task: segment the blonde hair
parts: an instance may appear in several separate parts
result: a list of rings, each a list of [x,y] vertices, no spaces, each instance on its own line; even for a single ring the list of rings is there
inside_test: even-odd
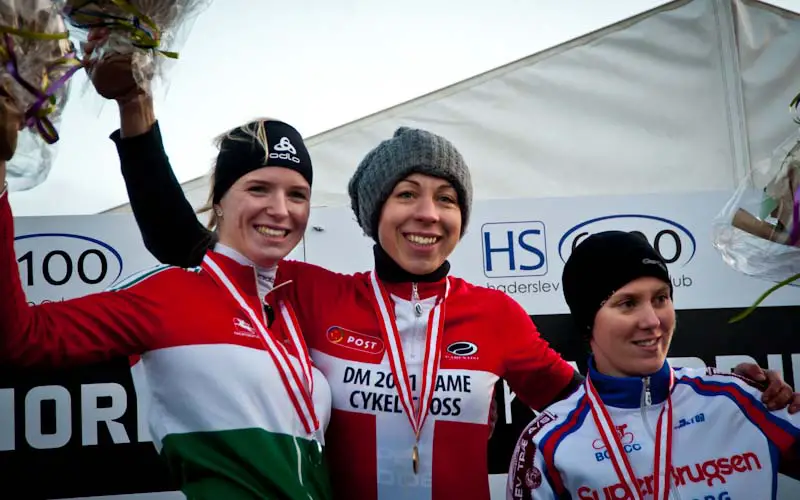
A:
[[[266,131],[265,122],[270,121],[278,121],[274,118],[262,117],[250,121],[245,124],[235,127],[221,134],[213,139],[213,143],[219,152],[226,141],[238,141],[254,143],[258,144],[265,152],[264,163],[266,164],[268,157],[269,146]],[[214,205],[215,174],[217,166],[215,158],[209,174],[209,190],[206,203],[195,212],[201,214],[206,212],[210,212],[207,228],[215,232],[219,222],[217,214],[213,209]]]

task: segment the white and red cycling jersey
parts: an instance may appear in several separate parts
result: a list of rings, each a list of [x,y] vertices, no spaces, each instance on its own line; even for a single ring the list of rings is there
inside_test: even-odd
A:
[[[589,376],[609,414],[621,446],[632,468],[640,499],[653,499],[655,491],[654,463],[657,421],[669,393],[673,415],[669,498],[689,500],[696,499],[756,500],[776,498],[778,467],[782,459],[796,460],[800,435],[800,414],[789,415],[788,410],[768,411],[761,401],[761,391],[736,375],[715,373],[714,369],[674,369],[674,386],[670,393],[670,366],[666,362],[660,371],[648,377],[619,378],[602,375],[589,362]],[[621,479],[593,417],[585,385],[568,398],[551,406],[528,426],[519,439],[509,470],[507,496],[509,500],[548,500],[568,498],[575,500],[632,500],[636,498]]]
[[[539,335],[529,316],[515,301],[503,293],[450,277],[438,281],[414,284],[381,282],[390,296],[414,396],[419,396],[429,313],[445,288],[445,280],[451,281],[446,303],[440,365],[429,410],[419,441],[419,468],[416,474],[412,468],[412,449],[416,440],[400,400],[387,353],[386,344],[371,297],[373,293],[369,273],[341,275],[303,262],[285,261],[279,265],[276,286],[289,279],[292,283],[276,288],[274,294],[289,298],[296,312],[315,365],[325,374],[331,387],[333,410],[325,440],[334,492],[338,497],[364,500],[489,499],[487,456],[490,407],[497,379],[504,378],[518,397],[531,407],[542,409],[571,383],[576,372]]]

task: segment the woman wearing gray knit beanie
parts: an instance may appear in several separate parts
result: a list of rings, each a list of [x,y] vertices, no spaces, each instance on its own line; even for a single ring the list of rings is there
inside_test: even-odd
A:
[[[444,264],[465,231],[468,223],[472,200],[472,185],[469,170],[461,154],[447,139],[427,131],[400,126],[391,138],[383,141],[366,155],[351,178],[348,187],[352,208],[364,233],[378,242],[377,251],[383,250],[397,263],[411,274],[424,275],[435,271]]]
[[[537,411],[570,393],[583,378],[544,341],[522,306],[505,294],[449,276],[449,258],[467,228],[472,202],[472,182],[465,160],[451,141],[428,131],[402,127],[367,153],[348,184],[353,210],[364,233],[374,239],[374,270],[352,275],[338,274],[306,262],[280,261],[270,302],[285,300],[293,304],[300,332],[314,361],[331,385],[333,412],[324,447],[335,497],[375,500],[410,498],[481,500],[489,499],[488,442],[493,424],[491,413],[495,383],[503,377],[519,399]],[[149,249],[163,262],[192,267],[198,247],[205,248],[209,239],[207,230],[193,217],[171,171],[157,134],[118,140],[132,206]],[[164,234],[194,232],[196,237],[167,240]],[[283,317],[273,324],[273,331],[285,331]]]

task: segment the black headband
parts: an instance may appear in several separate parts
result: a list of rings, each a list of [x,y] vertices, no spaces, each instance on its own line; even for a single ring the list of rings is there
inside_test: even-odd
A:
[[[254,138],[259,122],[251,122],[238,128],[222,141],[216,163],[214,178],[214,190],[213,203],[217,203],[238,179],[250,172],[265,167],[283,167],[296,171],[301,174],[311,187],[313,172],[310,156],[302,137],[295,128],[283,122],[270,120],[264,122],[268,153],[263,148],[259,141]]]

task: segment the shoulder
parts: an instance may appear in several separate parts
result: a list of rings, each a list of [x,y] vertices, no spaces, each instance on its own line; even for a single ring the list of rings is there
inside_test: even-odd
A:
[[[278,281],[282,281],[298,279],[321,279],[339,281],[353,280],[353,275],[338,273],[327,269],[318,265],[302,261],[286,259],[281,261],[278,265],[278,270],[277,275]]]
[[[469,282],[459,277],[451,276],[450,281],[453,292],[463,296],[471,301],[479,301],[484,309],[494,312],[501,312],[521,314],[527,318],[527,314],[519,303],[506,293],[500,290],[479,285]]]
[[[107,289],[109,291],[117,291],[157,287],[160,288],[169,284],[174,284],[197,279],[201,272],[201,267],[185,268],[162,264],[139,271],[119,280]]]
[[[676,383],[684,386],[697,396],[704,398],[713,398],[718,401],[722,401],[719,396],[732,402],[742,411],[747,413],[765,411],[766,407],[761,400],[764,388],[763,384],[732,373],[722,372],[712,367],[703,369],[691,368],[683,368],[675,369]]]
[[[510,487],[519,487],[531,489],[536,489],[542,484],[543,476],[543,469],[537,465],[537,461],[542,462],[545,470],[553,464],[556,449],[563,439],[571,429],[577,429],[581,423],[583,392],[582,387],[568,398],[552,405],[540,413],[526,427],[518,439],[511,458],[508,480]],[[575,419],[576,409],[580,411]],[[554,469],[551,474],[555,473]]]
[[[688,385],[700,393],[710,393],[707,395],[715,395],[715,392],[735,390],[743,391],[749,393],[761,393],[763,390],[763,384],[730,372],[723,372],[714,367],[709,367],[705,368],[674,368],[676,382]]]
[[[584,390],[582,385],[568,397],[549,406],[544,410],[532,421],[528,425],[523,432],[523,437],[540,445],[558,430],[567,430],[579,427],[581,421],[580,416],[577,412],[582,413],[582,403],[584,399]]]
[[[792,449],[800,438],[800,431],[797,426],[800,422],[800,415],[790,415],[787,408],[770,411],[762,401],[762,389],[759,383],[731,373],[720,372],[713,368],[699,370],[695,369],[690,370],[676,369],[676,383],[686,386],[698,396],[707,399],[696,406],[709,410],[714,409],[720,412],[724,412],[727,417],[735,414],[742,415],[782,452]],[[730,425],[732,420],[728,419],[724,421]],[[722,404],[727,401],[732,404]],[[701,414],[704,420],[706,415]]]

